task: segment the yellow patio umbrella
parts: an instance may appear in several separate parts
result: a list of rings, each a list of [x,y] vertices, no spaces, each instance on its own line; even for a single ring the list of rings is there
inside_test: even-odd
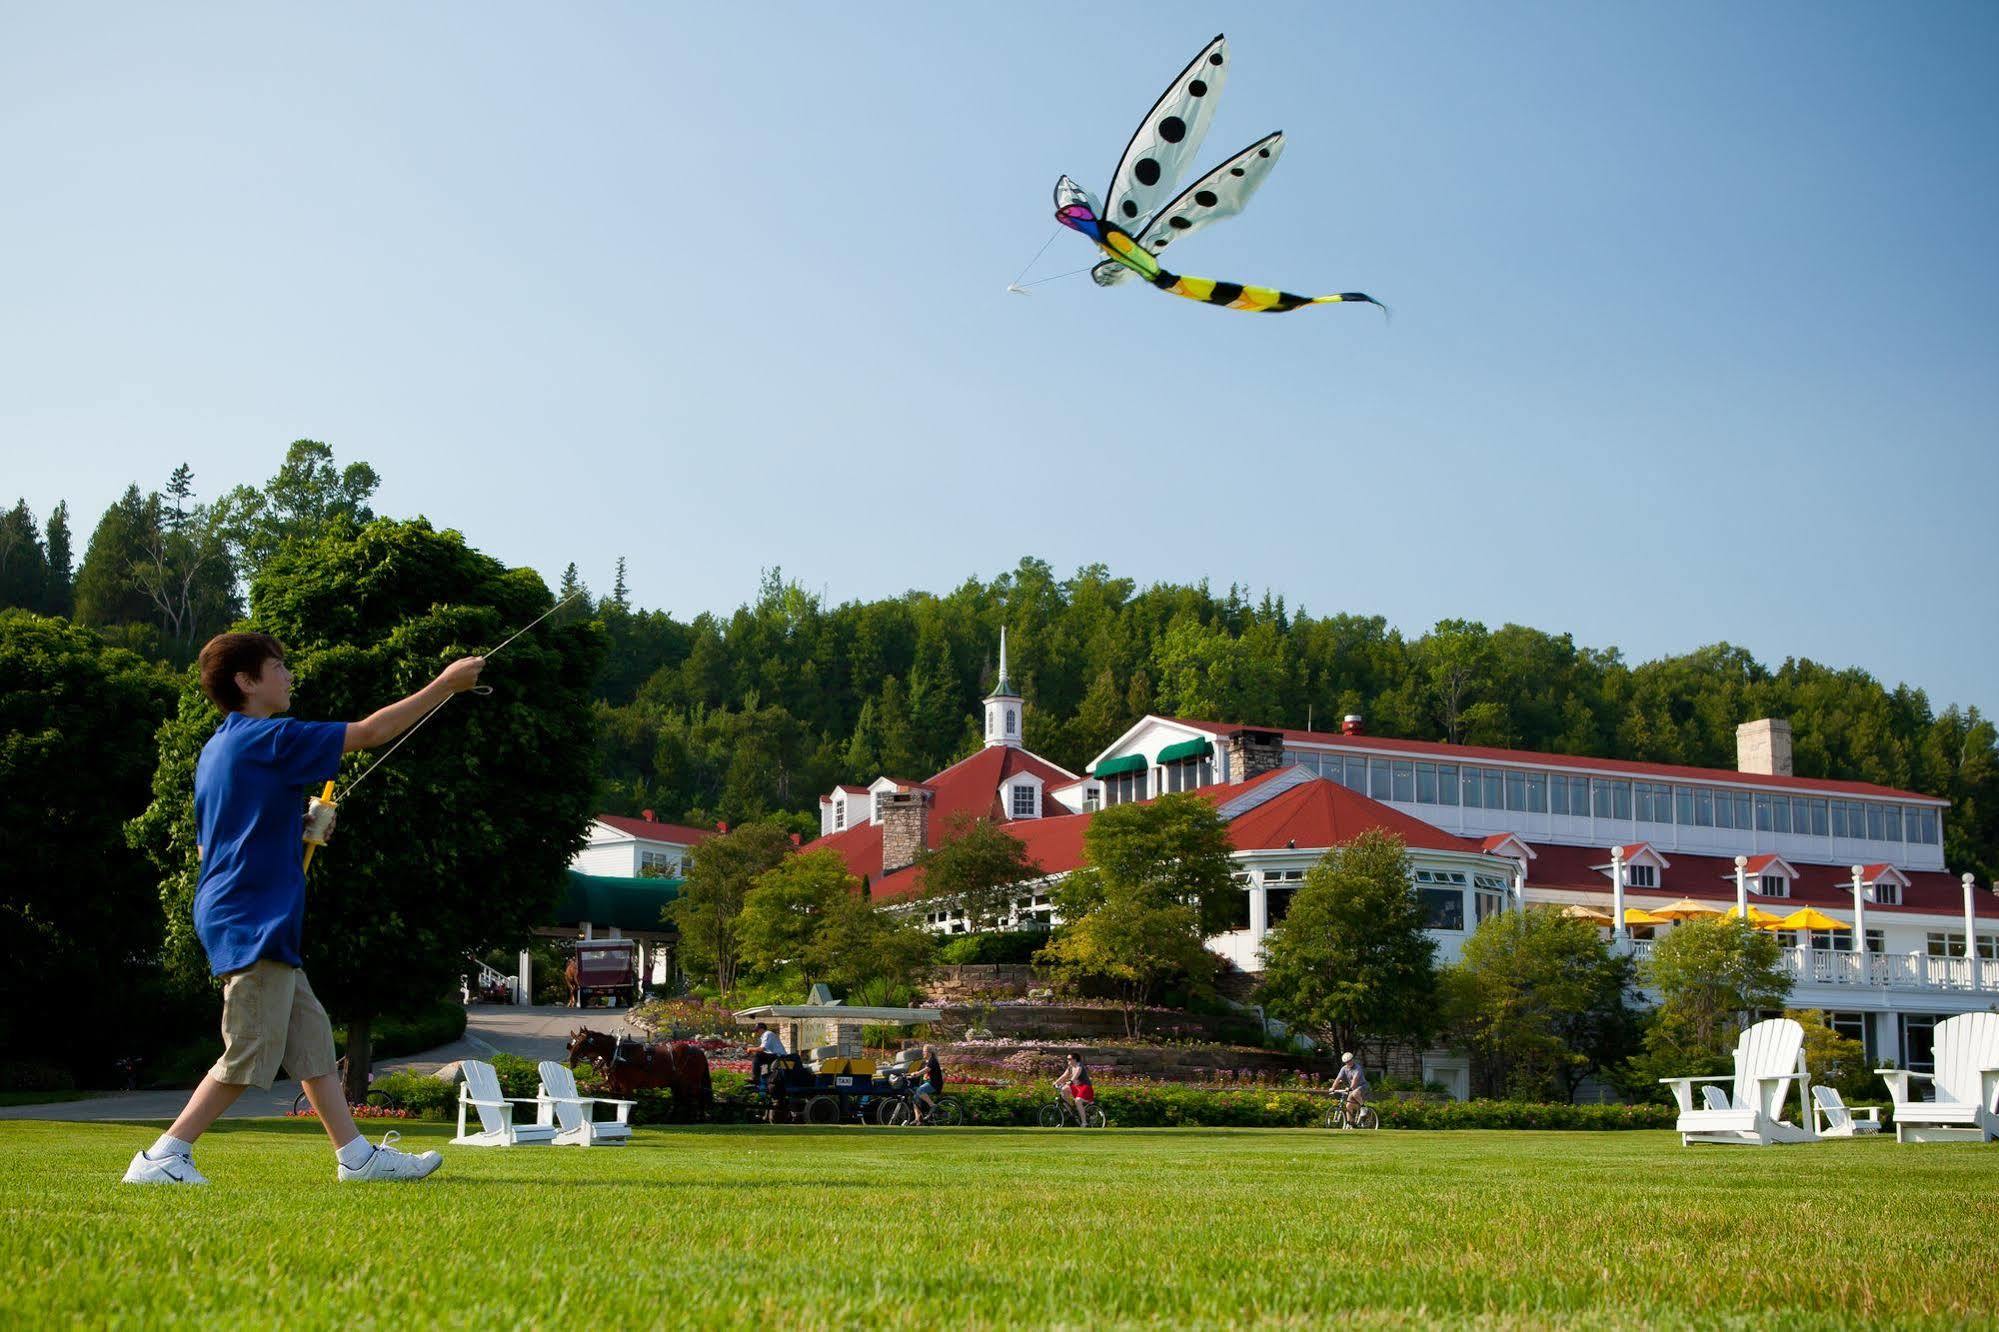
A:
[[[1746,917],[1753,928],[1771,930],[1786,928],[1785,919],[1754,904],[1749,904]],[[1737,908],[1732,907],[1724,914],[1725,918],[1739,918],[1740,914]]]
[[[1565,907],[1562,913],[1565,917],[1584,920],[1597,924],[1608,926],[1614,923],[1613,917],[1608,913],[1582,904],[1573,904]]]
[[[1781,927],[1788,930],[1816,931],[1851,930],[1851,924],[1832,917],[1812,907],[1804,907],[1782,919]]]
[[[1670,923],[1671,918],[1658,915],[1643,908],[1635,907],[1626,907],[1624,915],[1625,924],[1629,926],[1649,926]]]
[[[1723,914],[1720,908],[1687,898],[1683,898],[1664,906],[1650,909],[1652,915],[1661,919],[1674,921],[1699,917],[1719,916]]]

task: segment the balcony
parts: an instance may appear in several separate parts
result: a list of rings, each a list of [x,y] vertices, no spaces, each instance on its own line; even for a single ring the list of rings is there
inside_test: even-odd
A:
[[[1780,949],[1780,964],[1792,983],[1908,991],[1999,993],[1999,961],[1952,956],[1942,957],[1918,953],[1897,954],[1865,953],[1801,947]],[[1651,941],[1635,941],[1634,956],[1640,963],[1649,960],[1654,946]]]

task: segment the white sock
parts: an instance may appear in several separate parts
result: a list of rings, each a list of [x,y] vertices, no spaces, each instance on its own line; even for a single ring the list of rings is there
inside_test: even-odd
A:
[[[352,1169],[357,1169],[366,1163],[373,1154],[374,1148],[366,1141],[365,1136],[358,1136],[336,1150],[336,1155],[340,1164]]]
[[[170,1155],[177,1155],[191,1160],[192,1143],[181,1140],[168,1134],[163,1133],[146,1153],[150,1159],[161,1160]]]

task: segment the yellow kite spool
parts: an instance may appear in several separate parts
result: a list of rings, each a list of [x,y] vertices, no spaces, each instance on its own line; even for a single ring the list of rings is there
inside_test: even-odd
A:
[[[324,823],[336,807],[333,798],[336,783],[330,780],[325,783],[322,794],[310,801],[304,824],[305,854],[302,868],[308,871],[316,848],[325,844]]]

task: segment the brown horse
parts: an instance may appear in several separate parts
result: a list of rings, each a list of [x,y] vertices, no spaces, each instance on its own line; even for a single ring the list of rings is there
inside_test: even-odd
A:
[[[637,1089],[662,1088],[669,1090],[676,1117],[693,1123],[707,1120],[713,1103],[712,1079],[706,1055],[698,1046],[687,1042],[662,1042],[649,1045],[581,1027],[573,1032],[568,1045],[568,1065],[573,1068],[586,1061],[598,1069],[613,1096],[628,1097]]]

